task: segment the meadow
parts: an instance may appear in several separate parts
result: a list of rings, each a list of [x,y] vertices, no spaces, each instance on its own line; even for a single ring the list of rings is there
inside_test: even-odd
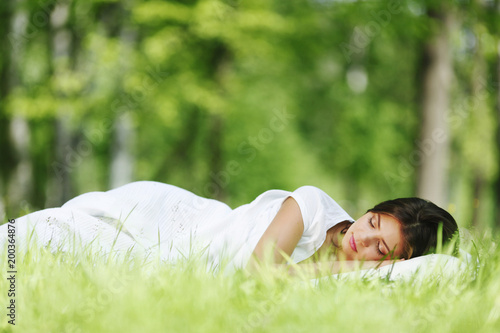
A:
[[[37,249],[16,253],[15,273],[10,273],[8,251],[0,251],[0,332],[55,332],[59,333],[114,332],[500,332],[500,253],[494,233],[500,230],[500,1],[425,1],[131,0],[0,1],[0,37],[3,47],[0,57],[0,221],[51,207],[59,207],[82,192],[105,191],[141,179],[176,185],[203,197],[221,200],[233,208],[248,203],[270,188],[293,191],[303,185],[319,186],[355,219],[383,200],[417,196],[430,200],[449,211],[461,227],[481,230],[463,245],[480,264],[452,277],[431,276],[423,280],[396,281],[332,278],[313,284],[309,279],[267,273],[253,276],[241,270],[232,275],[212,274],[193,260],[175,266],[127,260],[101,261],[97,253],[71,254]]]
[[[453,277],[430,276],[424,279],[400,281],[336,278],[323,279],[313,283],[307,279],[274,274],[250,275],[242,270],[230,275],[209,273],[192,259],[176,266],[155,263],[147,265],[136,260],[100,260],[90,253],[83,254],[52,253],[44,249],[32,250],[18,254],[16,260],[15,297],[8,297],[8,290],[13,287],[8,279],[7,257],[1,259],[0,303],[3,309],[0,332],[62,332],[67,333],[90,332],[336,332],[498,332],[500,324],[500,252],[490,233],[486,234],[469,243],[469,250],[480,265]],[[9,324],[8,307],[11,298],[15,298],[15,325]]]

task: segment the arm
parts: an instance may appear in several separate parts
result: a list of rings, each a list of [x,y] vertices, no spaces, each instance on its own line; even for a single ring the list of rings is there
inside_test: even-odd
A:
[[[288,256],[290,256],[297,245],[304,231],[304,226],[300,209],[296,201],[292,197],[288,197],[283,203],[280,209],[258,242],[247,265],[247,268],[253,268],[266,259],[266,255],[271,254],[270,258],[271,263],[278,264],[285,262],[285,259],[281,253],[282,252]]]
[[[301,212],[296,200],[289,196],[283,203],[280,209],[266,230],[257,244],[247,265],[247,269],[252,270],[257,269],[262,263],[269,264],[281,270],[285,270],[292,275],[300,275],[305,273],[314,277],[352,271],[360,269],[378,268],[394,262],[389,260],[383,261],[366,261],[362,262],[356,261],[336,261],[308,263],[301,263],[289,265],[285,264],[286,259],[283,255],[290,256],[297,245],[304,232],[304,226]]]

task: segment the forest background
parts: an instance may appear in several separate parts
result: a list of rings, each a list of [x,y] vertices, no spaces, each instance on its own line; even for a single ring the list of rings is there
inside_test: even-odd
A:
[[[39,209],[58,206],[80,193],[107,190],[135,180],[153,180],[177,185],[202,196],[222,200],[234,207],[249,202],[268,189],[293,190],[305,184],[321,187],[355,218],[378,202],[397,197],[420,196],[438,203],[454,215],[460,226],[481,231],[496,230],[500,225],[500,91],[500,5],[498,0],[446,1],[351,1],[299,0],[295,1],[227,0],[143,1],[13,0],[0,2],[0,194],[0,213],[3,221]]]

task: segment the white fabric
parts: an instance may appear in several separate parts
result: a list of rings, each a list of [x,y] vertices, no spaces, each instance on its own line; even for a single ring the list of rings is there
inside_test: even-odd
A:
[[[111,224],[105,223],[101,219],[79,211],[65,208],[52,208],[32,213],[15,220],[15,242],[17,251],[24,252],[30,246],[36,246],[47,247],[52,251],[88,250],[107,257],[112,253],[125,255],[128,253],[145,255],[144,249],[131,238]],[[8,233],[6,223],[0,227],[0,247],[4,248]]]
[[[395,263],[392,265],[387,265],[378,269],[367,270],[364,274],[367,277],[372,277],[387,278],[390,280],[399,280],[409,278],[413,278],[430,274],[434,274],[449,277],[456,274],[465,269],[466,264],[456,257],[442,254],[430,254]]]
[[[298,204],[302,214],[304,225],[304,233],[291,257],[295,263],[306,259],[316,252],[317,249],[321,247],[326,237],[327,230],[338,223],[344,221],[354,221],[338,204],[323,191],[313,186],[302,186],[289,195],[294,198]]]
[[[428,278],[443,278],[448,279],[459,276],[462,274],[467,274],[473,277],[477,268],[474,265],[471,255],[465,251],[461,251],[460,258],[453,256],[442,254],[431,254],[397,262],[393,264],[384,266],[378,269],[361,270],[357,271],[338,274],[311,280],[312,284],[317,284],[323,281],[331,278],[342,279],[358,278],[375,279],[386,279],[390,281],[422,281]]]
[[[90,244],[104,254],[129,252],[146,257],[159,253],[163,260],[173,263],[182,258],[195,255],[205,260],[211,269],[218,270],[222,261],[227,260],[228,271],[245,266],[258,241],[271,222],[286,198],[292,196],[299,205],[304,220],[304,233],[291,257],[294,262],[299,262],[311,256],[324,243],[327,229],[340,222],[352,219],[337,203],[321,190],[312,186],[304,186],[293,192],[278,190],[271,190],[263,193],[250,203],[234,209],[219,201],[204,198],[172,185],[148,181],[141,181],[128,184],[106,192],[92,192],[81,195],[69,201],[60,208],[48,209],[33,213],[17,219],[17,236],[20,241],[34,230],[37,237],[37,243],[43,246],[49,245],[53,250],[61,249],[65,250],[77,244],[86,246]],[[6,225],[0,227],[0,240],[5,239],[7,234]]]

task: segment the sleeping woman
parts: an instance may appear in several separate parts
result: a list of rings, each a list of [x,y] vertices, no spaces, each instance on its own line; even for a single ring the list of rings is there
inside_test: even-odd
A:
[[[374,268],[399,260],[408,259],[430,253],[436,249],[439,237],[445,244],[453,239],[458,230],[456,222],[450,214],[429,201],[417,198],[404,198],[381,202],[357,220],[352,219],[334,200],[317,187],[303,186],[292,192],[281,190],[268,190],[249,203],[233,209],[220,201],[204,198],[176,186],[150,181],[139,181],[105,192],[92,192],[83,194],[67,202],[61,207],[47,209],[31,213],[9,223],[15,225],[18,250],[23,251],[33,246],[46,247],[53,251],[69,251],[76,248],[91,250],[106,258],[112,255],[131,255],[146,259],[159,257],[165,263],[174,264],[185,259],[195,258],[202,261],[210,270],[217,271],[222,268],[227,272],[242,268],[254,269],[264,263],[285,267],[293,273],[293,267],[312,266],[315,272],[331,274],[362,268]],[[9,241],[7,223],[0,227],[0,246]]]

